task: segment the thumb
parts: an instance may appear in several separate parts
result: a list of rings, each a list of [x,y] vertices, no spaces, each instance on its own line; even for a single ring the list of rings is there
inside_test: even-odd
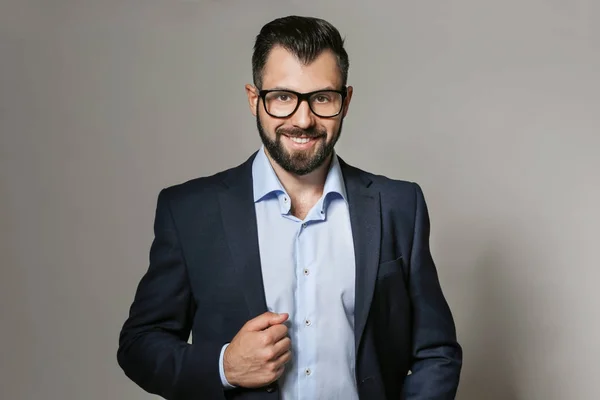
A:
[[[270,312],[266,312],[248,321],[245,325],[245,329],[249,331],[261,331],[266,329],[273,325],[281,324],[288,319],[289,315],[286,313],[281,313],[281,314]]]

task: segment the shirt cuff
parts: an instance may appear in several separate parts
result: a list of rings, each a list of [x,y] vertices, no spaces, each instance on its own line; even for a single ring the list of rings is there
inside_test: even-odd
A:
[[[235,386],[230,384],[227,380],[225,376],[223,361],[224,361],[224,353],[226,349],[229,345],[229,342],[222,347],[219,359],[219,370],[222,386],[226,389],[233,389],[237,387]]]

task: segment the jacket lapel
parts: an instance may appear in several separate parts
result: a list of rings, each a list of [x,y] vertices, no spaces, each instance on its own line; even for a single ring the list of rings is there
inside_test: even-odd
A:
[[[267,308],[262,275],[258,241],[257,224],[253,196],[252,163],[256,154],[255,152],[246,162],[237,168],[231,169],[224,180],[226,188],[220,192],[219,198],[224,229],[232,258],[235,264],[235,271],[242,276],[244,294],[251,318],[266,312]]]
[[[348,198],[356,264],[355,287],[354,328],[355,340],[355,350],[357,355],[368,316],[373,296],[379,260],[381,227],[381,216],[379,192],[369,187],[372,182],[362,171],[348,165],[340,159],[340,163],[344,177]]]

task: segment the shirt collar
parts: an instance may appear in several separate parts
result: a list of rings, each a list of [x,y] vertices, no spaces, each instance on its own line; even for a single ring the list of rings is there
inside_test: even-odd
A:
[[[271,195],[287,194],[266,155],[264,146],[261,146],[253,162],[252,168],[254,201],[258,202],[266,198]],[[337,155],[334,152],[330,168],[327,175],[324,187],[323,195],[323,199],[328,198],[330,193],[334,193],[340,195],[347,203],[347,196],[341,168]]]

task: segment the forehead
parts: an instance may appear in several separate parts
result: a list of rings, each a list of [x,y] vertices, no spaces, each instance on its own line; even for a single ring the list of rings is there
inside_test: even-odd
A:
[[[336,89],[340,89],[341,83],[341,76],[336,57],[334,53],[329,50],[324,50],[315,60],[306,66],[287,50],[279,46],[275,46],[271,51],[263,70],[262,79],[262,89],[280,88],[284,88],[301,92],[307,92],[327,88]]]

